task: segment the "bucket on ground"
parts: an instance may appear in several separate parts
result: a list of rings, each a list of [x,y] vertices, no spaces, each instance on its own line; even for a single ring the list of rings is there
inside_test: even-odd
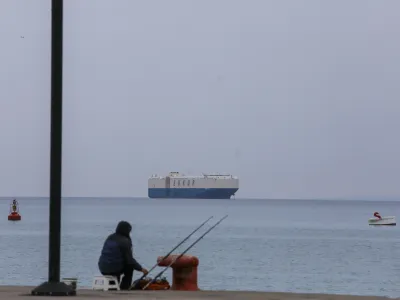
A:
[[[77,288],[77,283],[78,279],[76,278],[63,278],[62,281],[63,282],[66,284],[71,285],[74,291],[75,290],[76,292]]]

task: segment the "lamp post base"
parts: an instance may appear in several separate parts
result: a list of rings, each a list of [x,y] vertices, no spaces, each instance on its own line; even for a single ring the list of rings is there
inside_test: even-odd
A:
[[[63,282],[45,282],[43,283],[32,290],[31,295],[36,296],[76,296],[76,290],[70,285],[68,285]]]

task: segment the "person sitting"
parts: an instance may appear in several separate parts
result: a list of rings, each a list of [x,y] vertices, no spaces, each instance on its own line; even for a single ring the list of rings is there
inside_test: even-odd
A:
[[[124,221],[120,221],[117,226],[115,232],[107,237],[104,243],[98,263],[99,269],[102,275],[107,275],[116,276],[119,282],[122,274],[124,274],[120,287],[121,290],[128,290],[132,284],[133,270],[140,271],[147,276],[148,271],[137,262],[133,256],[132,251],[132,242],[130,237],[130,233],[133,227],[128,222]]]

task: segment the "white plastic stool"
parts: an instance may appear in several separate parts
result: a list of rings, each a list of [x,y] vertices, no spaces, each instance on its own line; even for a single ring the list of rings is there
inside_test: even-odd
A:
[[[93,278],[92,289],[95,290],[101,290],[105,291],[112,290],[120,290],[120,285],[124,276],[124,274],[123,273],[120,277],[120,282],[118,282],[118,280],[116,276],[112,276],[106,275],[96,276]]]

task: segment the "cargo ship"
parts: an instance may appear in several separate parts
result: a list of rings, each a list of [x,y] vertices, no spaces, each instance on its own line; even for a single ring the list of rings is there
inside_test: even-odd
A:
[[[178,172],[171,172],[166,176],[152,175],[148,180],[148,198],[175,198],[198,199],[230,199],[239,190],[239,180],[237,177],[227,174],[204,174],[197,176],[187,176]]]

